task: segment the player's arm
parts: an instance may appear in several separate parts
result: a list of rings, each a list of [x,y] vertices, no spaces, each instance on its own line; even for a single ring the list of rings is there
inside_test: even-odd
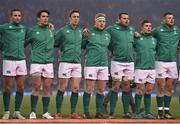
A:
[[[25,40],[24,47],[25,47],[29,44],[31,43],[32,39],[32,30],[28,28],[26,28]]]
[[[85,50],[87,47],[89,40],[88,42],[88,37],[83,37],[81,45],[81,48]]]
[[[180,29],[178,28],[179,40],[177,48],[177,51],[180,52]]]
[[[5,26],[4,25],[0,25],[0,50],[2,51],[4,47],[3,38],[2,40],[3,36],[3,33],[5,29]]]
[[[63,33],[62,29],[61,29],[57,31],[54,36],[55,41],[54,46],[54,47],[59,48],[60,48],[60,47],[62,43],[63,39],[62,40]]]

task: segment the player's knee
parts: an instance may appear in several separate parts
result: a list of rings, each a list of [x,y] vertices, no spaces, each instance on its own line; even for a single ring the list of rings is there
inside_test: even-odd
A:
[[[40,85],[37,85],[33,86],[33,91],[35,92],[39,92],[39,91],[41,87]]]
[[[129,92],[130,90],[130,84],[128,83],[123,83],[122,86],[122,90],[126,92]]]
[[[85,92],[90,94],[92,92],[92,88],[91,87],[87,87],[85,90]]]
[[[151,88],[147,88],[146,90],[146,94],[151,94],[153,89]]]
[[[158,87],[158,91],[160,92],[164,92],[165,90],[166,89],[162,86],[160,87]]]
[[[141,95],[143,95],[144,91],[144,89],[142,88],[137,88],[136,90],[136,94]]]
[[[172,86],[168,85],[166,85],[165,88],[166,91],[172,91]]]
[[[102,94],[105,93],[101,90],[97,90],[96,93],[98,94]]]
[[[24,86],[19,86],[18,88],[17,86],[17,91],[20,92],[24,92]]]
[[[78,93],[79,91],[79,87],[77,86],[75,88],[74,86],[72,90],[74,93]]]
[[[164,89],[160,89],[158,88],[157,92],[157,96],[161,96],[160,97],[164,96],[164,93],[165,95]]]
[[[4,92],[9,93],[11,92],[11,87],[5,87],[4,90]]]
[[[59,88],[60,91],[65,92],[66,88],[66,86],[64,85],[60,85]]]
[[[112,86],[112,91],[117,92],[119,91],[119,86]]]
[[[95,90],[97,91],[96,92],[100,94],[103,94],[104,90],[104,88],[99,88]]]
[[[50,86],[44,86],[43,89],[45,92],[49,92],[50,90]]]

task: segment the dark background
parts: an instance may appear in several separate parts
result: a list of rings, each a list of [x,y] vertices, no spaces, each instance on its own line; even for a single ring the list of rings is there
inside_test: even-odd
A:
[[[0,0],[0,24],[6,23],[9,22],[9,16],[10,10],[14,8],[18,8],[22,10],[23,14],[23,24],[29,27],[33,26],[36,22],[36,14],[38,10],[43,9],[48,9],[50,12],[50,20],[55,26],[56,30],[63,26],[68,20],[68,16],[67,16],[70,9],[79,9],[81,13],[81,17],[80,26],[85,27],[89,27],[93,26],[94,21],[94,17],[97,12],[102,12],[107,14],[107,23],[108,25],[113,23],[116,22],[119,13],[122,12],[128,12],[130,16],[131,24],[132,25],[137,29],[135,30],[139,30],[139,26],[140,22],[144,19],[148,19],[153,22],[153,26],[157,26],[161,23],[163,13],[169,11],[173,13],[174,13],[177,25],[180,25],[180,16],[179,12],[180,4],[180,0]],[[57,65],[58,67],[57,59],[55,59],[55,67],[56,71],[55,75],[56,77],[53,84],[53,87],[56,88],[57,84]],[[30,91],[31,89],[31,82],[30,77],[28,77],[26,85],[26,91]],[[2,91],[2,74],[0,76],[1,80],[0,85],[0,91]],[[30,54],[29,50],[26,50],[27,57]],[[0,70],[2,72],[2,65],[1,63]],[[28,69],[29,67],[29,59],[28,61]],[[2,56],[1,59],[2,61]]]
[[[115,22],[117,18],[117,15],[121,12],[128,12],[130,16],[131,22],[131,24],[137,28],[139,24],[142,19],[149,19],[153,22],[154,26],[157,26],[161,22],[162,16],[164,12],[170,11],[175,14],[175,18],[177,21],[177,25],[179,25],[180,23],[180,16],[179,12],[180,2],[179,0],[0,0],[0,23],[4,23],[8,22],[9,17],[8,15],[10,10],[14,8],[20,8],[23,12],[24,17],[23,22],[26,26],[30,26],[30,27],[36,23],[36,14],[38,10],[43,9],[47,9],[51,12],[50,19],[55,25],[57,30],[59,28],[66,23],[67,19],[67,15],[70,9],[79,9],[81,13],[81,23],[80,21],[81,26],[92,26],[94,22],[94,15],[98,12],[103,12],[107,14],[107,18],[108,24],[111,24]]]

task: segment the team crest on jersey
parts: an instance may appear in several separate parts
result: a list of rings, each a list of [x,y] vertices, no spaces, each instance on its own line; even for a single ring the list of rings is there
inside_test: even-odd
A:
[[[9,28],[12,28],[12,26],[9,26]]]
[[[40,34],[40,32],[36,32],[36,34]]]
[[[91,35],[95,35],[95,33],[91,33]]]
[[[69,29],[68,31],[67,29],[66,33],[70,33]]]
[[[142,36],[140,39],[141,40],[143,40]]]
[[[109,39],[106,35],[106,40],[108,40]]]
[[[172,29],[174,30],[174,34],[177,34],[176,28]]]

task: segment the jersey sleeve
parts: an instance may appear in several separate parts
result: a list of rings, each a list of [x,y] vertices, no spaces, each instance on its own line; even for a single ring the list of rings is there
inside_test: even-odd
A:
[[[62,39],[63,33],[61,28],[59,31],[55,32],[54,36],[55,40],[54,47],[60,47],[60,46],[62,42]]]
[[[24,44],[25,48],[27,45],[31,43],[32,39],[32,29],[30,29],[26,28],[25,42]]]

